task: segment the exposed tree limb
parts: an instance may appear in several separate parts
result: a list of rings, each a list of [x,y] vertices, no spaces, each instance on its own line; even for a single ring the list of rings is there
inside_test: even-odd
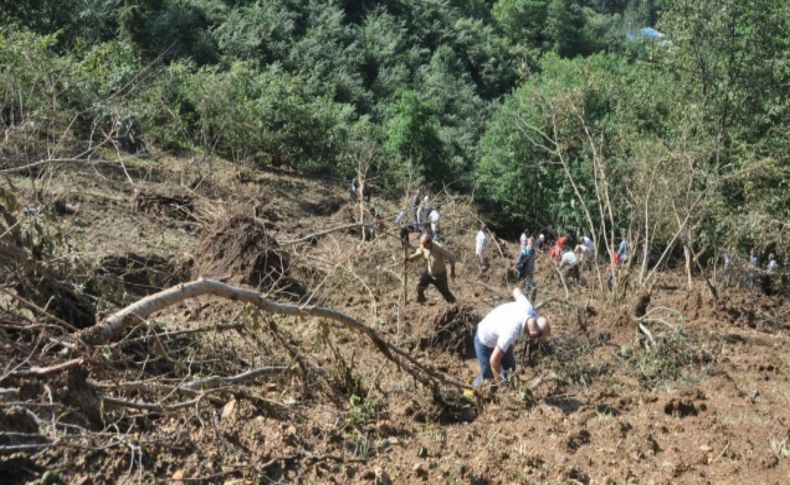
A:
[[[652,334],[642,323],[638,323],[638,329],[647,337],[651,344],[655,347],[656,343],[654,338]]]
[[[187,389],[194,390],[212,388],[222,385],[228,385],[239,384],[254,379],[263,375],[267,375],[288,372],[289,366],[266,366],[249,370],[233,376],[224,377],[218,376],[213,376],[191,382],[180,387]]]
[[[463,390],[465,385],[423,365],[401,349],[389,343],[374,329],[346,314],[331,309],[318,307],[301,307],[294,305],[275,303],[256,291],[232,286],[215,280],[200,279],[193,282],[178,285],[146,297],[105,318],[102,322],[81,331],[77,335],[82,341],[90,345],[105,344],[119,338],[131,323],[139,319],[144,319],[156,312],[185,300],[205,295],[210,295],[251,304],[266,313],[293,316],[308,316],[332,320],[347,328],[367,336],[385,357],[397,364],[423,384],[435,390],[438,384],[449,385]]]
[[[84,358],[76,358],[56,365],[45,367],[34,366],[26,370],[17,371],[12,373],[12,375],[21,376],[44,376],[60,372],[80,365],[84,362]]]
[[[104,403],[115,406],[152,411],[163,412],[168,412],[190,407],[194,406],[200,402],[203,396],[200,396],[191,400],[170,405],[163,405],[152,403],[133,401],[107,396],[102,396],[101,398]]]

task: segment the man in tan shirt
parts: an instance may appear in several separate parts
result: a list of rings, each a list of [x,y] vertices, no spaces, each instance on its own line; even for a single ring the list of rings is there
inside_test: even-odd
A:
[[[450,278],[455,278],[455,268],[456,258],[450,251],[439,245],[434,243],[428,234],[423,234],[420,239],[420,245],[415,253],[405,258],[409,262],[421,259],[425,259],[427,263],[426,267],[417,285],[418,303],[424,303],[426,300],[424,294],[425,289],[432,284],[437,288],[448,303],[453,303],[457,300],[450,291],[448,286],[446,266],[449,263],[451,267],[450,274]]]

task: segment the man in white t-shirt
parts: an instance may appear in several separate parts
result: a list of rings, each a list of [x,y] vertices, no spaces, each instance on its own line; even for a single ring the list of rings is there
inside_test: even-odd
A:
[[[527,229],[524,229],[520,236],[519,243],[520,241],[520,248],[522,251],[525,247],[526,248],[529,237]]]
[[[580,277],[579,269],[580,261],[575,252],[568,250],[563,255],[559,264],[559,269],[565,279],[572,277],[578,281]]]
[[[496,383],[507,378],[506,372],[514,372],[516,366],[514,352],[514,345],[523,334],[538,340],[543,340],[550,335],[551,329],[546,318],[538,316],[532,304],[518,287],[513,290],[514,301],[500,305],[488,313],[479,324],[474,339],[474,346],[480,368],[480,374],[472,384],[477,388],[485,379],[494,379]]]
[[[438,213],[438,208],[434,208],[429,215],[430,227],[432,239],[436,241],[440,241],[440,233],[439,222],[441,217],[439,211]]]
[[[574,250],[579,254],[580,263],[592,261],[594,255],[595,247],[594,243],[592,239],[586,236],[582,236],[579,241],[579,243]]]
[[[542,254],[543,243],[545,242],[545,238],[544,234],[539,234],[538,238],[534,241],[533,246],[535,250],[538,254]]]
[[[422,202],[419,206],[417,213],[418,224],[421,231],[425,234],[429,234],[430,226],[429,216],[432,210],[432,206],[428,195],[425,196]]]
[[[764,292],[769,295],[771,295],[774,293],[773,288],[774,279],[776,278],[779,268],[777,260],[774,254],[770,253],[768,257],[768,262],[764,279]]]

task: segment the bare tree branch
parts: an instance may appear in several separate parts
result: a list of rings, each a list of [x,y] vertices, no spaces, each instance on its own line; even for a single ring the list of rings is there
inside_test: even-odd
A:
[[[387,342],[378,332],[353,317],[335,310],[319,307],[302,307],[294,305],[276,303],[266,298],[262,294],[252,290],[236,287],[217,281],[205,279],[199,280],[170,288],[144,298],[109,316],[101,322],[78,333],[80,339],[90,345],[98,345],[107,343],[119,338],[130,324],[139,319],[144,319],[156,312],[185,300],[205,295],[210,295],[251,304],[267,313],[301,317],[308,316],[332,320],[347,328],[367,336],[384,356],[405,370],[423,384],[435,389],[438,384],[450,385],[459,389],[467,388],[464,384],[423,365],[403,350]]]

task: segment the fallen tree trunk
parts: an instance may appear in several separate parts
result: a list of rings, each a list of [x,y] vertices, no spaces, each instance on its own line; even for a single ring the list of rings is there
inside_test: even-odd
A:
[[[98,345],[110,343],[122,337],[127,329],[133,322],[144,319],[163,309],[189,299],[205,295],[210,295],[250,304],[267,313],[301,317],[308,316],[327,319],[337,322],[347,328],[367,336],[384,356],[406,371],[421,383],[436,391],[439,383],[462,389],[466,387],[463,383],[450,378],[422,364],[401,349],[389,343],[375,330],[351,316],[331,309],[319,307],[304,307],[273,302],[256,291],[229,285],[218,281],[201,278],[196,281],[178,285],[148,296],[128,306],[109,316],[97,324],[81,331],[77,334],[78,338],[88,345]]]

